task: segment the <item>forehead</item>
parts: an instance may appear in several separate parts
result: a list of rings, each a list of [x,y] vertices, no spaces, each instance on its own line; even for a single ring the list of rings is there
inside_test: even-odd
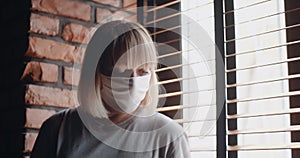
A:
[[[153,64],[156,63],[156,56],[152,55],[151,52],[152,54],[151,50],[144,48],[140,48],[132,49],[127,50],[126,52],[121,55],[117,61],[115,61],[114,68],[115,69],[122,69],[120,70],[129,69],[151,69],[152,66],[153,68]]]

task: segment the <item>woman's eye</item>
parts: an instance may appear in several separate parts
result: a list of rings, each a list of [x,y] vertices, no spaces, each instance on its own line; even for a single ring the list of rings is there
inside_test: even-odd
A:
[[[148,74],[149,72],[143,69],[140,69],[140,71],[139,69],[137,74],[140,76],[142,76]]]

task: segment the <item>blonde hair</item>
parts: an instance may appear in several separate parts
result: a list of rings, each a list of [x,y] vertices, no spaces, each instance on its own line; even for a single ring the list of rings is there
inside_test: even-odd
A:
[[[101,84],[101,74],[112,76],[113,68],[118,64],[123,64],[127,66],[126,69],[133,69],[141,66],[146,69],[149,69],[151,74],[150,84],[150,88],[141,104],[144,106],[151,106],[155,111],[158,100],[158,96],[157,77],[155,72],[157,64],[157,52],[154,44],[147,30],[140,24],[123,20],[116,20],[100,25],[96,30],[87,46],[81,70],[81,74],[79,83],[77,96],[80,105],[95,117],[102,118],[108,118],[108,112],[103,105],[100,92]]]

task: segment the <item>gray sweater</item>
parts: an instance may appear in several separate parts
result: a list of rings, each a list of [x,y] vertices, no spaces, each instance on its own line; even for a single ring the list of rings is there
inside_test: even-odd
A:
[[[43,123],[31,154],[31,158],[113,158],[190,158],[190,152],[187,137],[180,125],[179,125],[169,118],[159,113],[146,117],[132,117],[117,125],[122,130],[118,132],[110,130],[108,126],[103,126],[103,128],[96,128],[97,132],[106,134],[102,135],[98,135],[92,128],[85,124],[80,115],[77,108],[70,109],[64,110],[52,116]],[[129,150],[133,148],[137,150]],[[167,128],[162,128],[167,125]]]

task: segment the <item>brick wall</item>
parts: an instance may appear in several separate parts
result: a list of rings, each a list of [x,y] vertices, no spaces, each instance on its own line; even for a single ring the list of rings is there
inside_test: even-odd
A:
[[[25,57],[25,68],[22,76],[22,80],[25,85],[25,93],[24,99],[26,112],[25,113],[25,131],[24,156],[29,157],[40,127],[43,121],[60,110],[75,106],[73,98],[79,78],[79,70],[87,41],[86,37],[91,29],[98,23],[102,22],[113,14],[119,14],[115,17],[126,17],[126,19],[136,20],[135,12],[127,12],[126,9],[136,7],[136,0],[94,0],[90,1],[82,0],[32,0],[31,13],[30,17],[29,44]]]

